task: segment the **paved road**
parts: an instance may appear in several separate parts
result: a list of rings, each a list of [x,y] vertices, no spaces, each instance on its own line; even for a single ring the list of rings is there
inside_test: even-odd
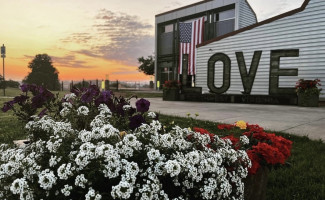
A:
[[[164,101],[160,98],[147,98],[151,103],[150,110],[170,115],[185,117],[187,113],[191,113],[193,115],[198,112],[199,116],[199,119],[225,123],[233,123],[239,120],[243,120],[251,124],[258,124],[268,130],[273,131],[281,131],[292,134],[303,136],[307,136],[312,139],[318,140],[319,139],[325,141],[325,107],[311,108],[293,106],[271,105],[247,104],[212,103],[202,102],[192,102],[170,101]],[[132,103],[134,106],[134,99]]]

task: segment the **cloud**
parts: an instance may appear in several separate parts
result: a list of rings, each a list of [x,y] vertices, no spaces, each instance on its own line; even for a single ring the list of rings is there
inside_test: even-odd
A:
[[[85,47],[71,53],[76,53],[96,58],[102,58],[107,60],[121,62],[119,63],[130,65],[137,65],[137,58],[143,56],[147,56],[152,54],[154,50],[154,37],[153,33],[154,27],[150,24],[144,22],[137,16],[130,15],[125,13],[115,12],[105,9],[101,9],[95,17],[94,25],[90,28],[91,32],[75,33],[61,40],[63,43],[72,42],[80,44],[85,44]]]
[[[25,60],[29,60],[32,61],[35,57],[36,56],[24,55],[23,59]]]
[[[116,60],[121,62],[127,64],[133,65],[137,63],[137,58],[141,56],[145,56],[152,53],[154,46],[154,37],[151,33],[154,27],[147,23],[143,22],[136,16],[129,15],[125,13],[115,13],[105,9],[101,9],[96,17],[97,20],[94,26],[97,30],[101,38],[105,38],[108,43],[106,44],[101,44],[94,47],[94,51],[103,56],[103,58],[110,60]]]
[[[66,55],[64,56],[50,56],[52,60],[54,67],[60,67],[77,68],[93,68],[93,66],[86,65],[87,62],[79,60],[78,61],[74,55]],[[25,55],[24,56],[22,59],[32,61],[35,57],[36,56]]]
[[[97,54],[96,55],[93,51],[87,50],[77,50],[79,51],[74,51],[72,52],[84,55],[91,57],[93,57],[98,58],[102,56]]]
[[[126,75],[133,74],[137,74],[140,72],[136,71],[118,71],[110,73],[113,75]]]
[[[76,60],[76,57],[73,55],[65,55],[67,56],[59,57],[55,56],[51,56],[52,59],[55,66],[63,67],[74,68],[93,68],[93,66],[86,65],[87,62],[79,60]]]
[[[72,33],[72,34],[65,38],[64,38],[60,40],[64,43],[72,42],[80,44],[85,43],[87,43],[92,39],[94,38],[89,34],[91,33]]]

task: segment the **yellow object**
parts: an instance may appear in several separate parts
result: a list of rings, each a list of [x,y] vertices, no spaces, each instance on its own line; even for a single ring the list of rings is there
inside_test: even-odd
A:
[[[160,81],[157,81],[157,88],[160,88]]]
[[[241,129],[246,129],[247,127],[247,125],[245,121],[241,120],[239,121],[237,121],[235,125],[237,126],[235,127],[239,127]]]
[[[101,89],[104,90],[105,90],[105,81],[102,81],[101,84]]]
[[[124,137],[127,133],[126,131],[121,131],[120,133],[120,137]]]

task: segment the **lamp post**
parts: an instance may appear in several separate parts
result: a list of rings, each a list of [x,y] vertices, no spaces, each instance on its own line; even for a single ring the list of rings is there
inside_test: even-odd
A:
[[[5,89],[6,85],[5,80],[5,70],[4,63],[4,59],[6,56],[6,50],[4,45],[4,43],[2,47],[1,45],[1,56],[3,59],[3,84],[4,82],[3,87],[3,94],[5,97]]]

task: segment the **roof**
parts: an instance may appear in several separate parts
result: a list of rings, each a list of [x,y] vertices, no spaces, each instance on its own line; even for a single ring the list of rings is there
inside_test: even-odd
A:
[[[176,9],[161,13],[156,15],[156,17],[170,13],[174,12],[175,11],[181,10],[187,8],[201,4],[212,1],[215,1],[213,0],[205,0],[192,4],[182,7]]]
[[[240,33],[244,32],[263,25],[267,24],[280,19],[293,15],[303,11],[309,3],[311,1],[309,0],[305,0],[301,7],[287,12],[276,16],[265,20],[255,24],[243,28],[218,37],[212,39],[204,42],[196,46],[199,47],[204,46],[213,42],[215,42],[228,37],[233,36]]]

